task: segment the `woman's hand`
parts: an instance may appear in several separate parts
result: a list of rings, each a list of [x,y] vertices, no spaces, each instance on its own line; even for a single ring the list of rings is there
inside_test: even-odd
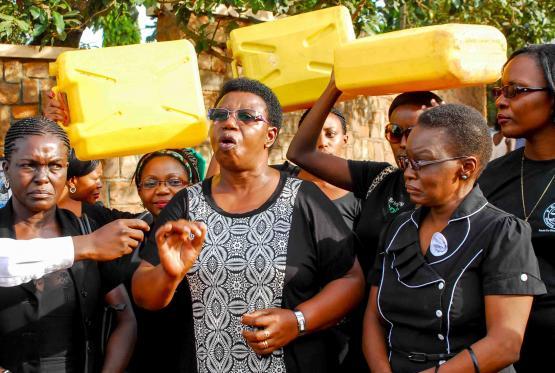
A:
[[[194,264],[202,248],[205,239],[207,228],[204,223],[187,221],[181,220],[168,222],[158,229],[156,233],[156,240],[161,264],[167,276],[182,279]]]
[[[271,308],[248,313],[243,315],[241,319],[242,324],[260,329],[255,331],[243,330],[242,333],[250,347],[259,355],[267,355],[293,341],[298,335],[297,318],[292,310],[277,308]]]
[[[57,122],[65,126],[69,125],[69,109],[65,95],[61,93],[57,95],[52,91],[47,94],[49,99],[43,112],[45,117],[49,119]]]

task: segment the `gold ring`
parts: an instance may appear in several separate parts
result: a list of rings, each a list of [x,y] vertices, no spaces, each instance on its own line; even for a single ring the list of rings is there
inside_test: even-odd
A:
[[[265,330],[264,333],[265,339],[269,339],[270,337],[270,332],[267,330]]]
[[[265,340],[263,341],[264,349],[268,349],[269,345],[268,347],[268,343],[267,340]]]

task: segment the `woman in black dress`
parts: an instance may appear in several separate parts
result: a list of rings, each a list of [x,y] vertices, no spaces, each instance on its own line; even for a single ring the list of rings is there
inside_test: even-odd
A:
[[[475,182],[490,158],[492,145],[487,125],[480,113],[466,106],[449,104],[430,109],[422,114],[407,140],[404,177],[411,201],[420,207],[397,216],[384,232],[375,266],[370,277],[372,287],[365,317],[363,347],[371,371],[403,373],[408,372],[512,372],[512,365],[518,358],[526,324],[534,295],[545,293],[545,287],[540,279],[538,264],[531,245],[530,226],[525,222],[489,204]]]
[[[334,372],[337,360],[331,350],[333,343],[327,329],[337,323],[361,299],[363,288],[362,273],[354,254],[352,234],[329,199],[312,183],[289,177],[268,166],[269,149],[276,139],[281,122],[281,106],[271,90],[259,82],[246,79],[234,79],[224,85],[215,109],[210,109],[212,147],[221,169],[219,174],[178,193],[161,213],[156,226],[161,228],[149,241],[142,255],[143,261],[133,277],[133,294],[138,304],[150,309],[161,309],[170,302],[177,287],[184,281],[191,290],[194,334],[182,337],[195,339],[197,356],[191,356],[200,372]],[[167,233],[176,224],[194,235],[183,244],[181,236]]]
[[[496,89],[498,114],[497,119],[504,136],[508,138],[526,138],[525,146],[491,162],[479,179],[479,183],[487,199],[494,205],[527,221],[532,228],[532,244],[538,259],[542,278],[547,288],[547,294],[535,298],[526,333],[520,360],[515,366],[519,372],[537,372],[544,371],[553,364],[551,357],[555,340],[555,126],[555,44],[531,45],[514,52],[504,67],[502,79],[502,87]]]
[[[124,351],[130,337],[123,337],[110,344],[103,363],[97,359],[98,348],[97,337],[99,316],[98,311],[102,306],[102,297],[119,284],[109,263],[98,264],[89,260],[75,262],[70,269],[53,272],[33,281],[17,286],[0,289],[0,367],[16,372],[36,371],[62,373],[75,372],[93,372],[101,367],[107,371],[123,371],[120,352]],[[69,141],[64,131],[55,123],[45,118],[32,118],[16,122],[9,129],[5,137],[4,151],[6,158],[5,169],[13,194],[8,204],[0,210],[0,237],[8,237],[23,240],[41,237],[46,238],[81,235],[75,215],[56,206],[65,184],[69,150]]]

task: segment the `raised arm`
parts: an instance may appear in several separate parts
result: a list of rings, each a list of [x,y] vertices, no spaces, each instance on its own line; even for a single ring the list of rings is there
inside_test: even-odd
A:
[[[195,262],[201,250],[206,234],[206,226],[202,223],[180,220],[178,221],[170,221],[161,226],[156,233],[156,241],[160,262],[161,263],[155,266],[143,260],[133,276],[132,283],[132,291],[135,302],[140,306],[149,310],[157,310],[166,306],[172,299],[176,289]]]
[[[299,127],[289,147],[287,154],[287,158],[305,170],[318,177],[340,188],[352,191],[352,181],[347,160],[333,155],[322,153],[317,150],[317,142],[327,117],[342,92],[335,85],[333,74],[328,85],[323,93],[311,109]]]

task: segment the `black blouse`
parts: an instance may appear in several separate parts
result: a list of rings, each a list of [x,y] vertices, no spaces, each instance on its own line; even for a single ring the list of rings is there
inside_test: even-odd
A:
[[[169,220],[185,218],[203,221],[208,225],[207,237],[199,258],[187,277],[192,296],[198,367],[201,372],[240,372],[259,371],[254,366],[265,366],[268,373],[282,371],[275,362],[283,358],[288,372],[335,372],[334,362],[338,360],[333,338],[328,332],[322,331],[299,337],[284,348],[284,353],[276,352],[268,357],[255,357],[240,335],[241,326],[239,321],[242,314],[255,309],[274,307],[293,309],[299,304],[313,297],[329,282],[341,277],[351,268],[355,259],[353,245],[354,237],[329,199],[312,183],[288,177],[282,172],[280,182],[272,196],[259,208],[248,213],[234,214],[222,210],[213,202],[210,179],[185,189],[176,194],[157,220],[157,227]],[[159,264],[158,250],[152,234],[140,257],[154,265]],[[231,352],[218,358],[220,351]],[[253,291],[256,287],[265,290],[260,292]],[[189,334],[182,338],[193,338]]]
[[[366,274],[372,266],[378,246],[380,234],[385,228],[396,216],[405,211],[411,210],[414,206],[410,201],[410,197],[406,191],[403,176],[403,171],[385,162],[357,161],[349,160],[348,163],[353,185],[354,196],[362,201],[361,211],[358,220],[355,225],[354,230],[362,243],[357,253],[361,265]]]
[[[73,307],[68,301],[67,294],[57,293],[61,298],[43,297],[42,291],[45,289],[42,278],[17,286],[0,289],[0,366],[15,372],[32,372],[46,370],[45,363],[50,366],[58,361],[58,354],[52,355],[52,351],[46,346],[40,344],[47,338],[51,339],[52,335],[46,336],[45,322],[52,323],[44,317],[50,315],[46,310],[56,310],[56,301],[61,306]],[[101,297],[119,284],[111,275],[113,272],[110,263],[99,263],[86,260],[77,262],[68,270],[70,278],[64,277],[65,286],[73,288],[76,313],[72,324],[78,326],[71,331],[71,335],[60,336],[59,342],[70,337],[75,343],[68,359],[75,363],[75,370],[81,372],[93,372],[97,363],[100,311],[103,304]],[[81,234],[76,217],[68,210],[57,209],[56,218],[60,224],[63,236],[75,236]],[[13,210],[11,200],[4,208],[0,209],[0,237],[16,238],[13,219]],[[44,360],[45,355],[50,355],[54,359]],[[58,314],[63,310],[57,309]],[[52,274],[45,277],[50,278]]]
[[[419,352],[430,354],[448,354],[457,353],[486,335],[486,324],[484,306],[484,295],[535,295],[545,293],[545,287],[540,278],[538,263],[531,246],[529,225],[489,204],[478,187],[475,187],[456,210],[443,231],[434,233],[428,251],[423,256],[419,243],[418,227],[425,214],[423,208],[401,214],[392,223],[387,230],[371,278],[372,286],[378,286],[378,308],[387,326],[386,338],[391,350],[390,361],[394,372],[414,372],[433,367],[437,361],[419,363],[409,360],[404,353]]]

